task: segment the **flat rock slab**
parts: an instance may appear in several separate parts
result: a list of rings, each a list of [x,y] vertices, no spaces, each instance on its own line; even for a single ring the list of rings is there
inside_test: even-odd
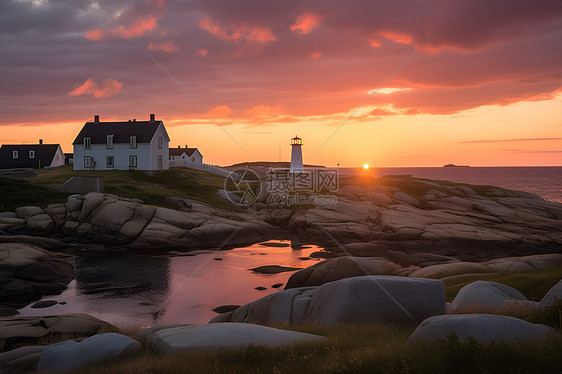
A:
[[[58,304],[58,302],[54,300],[45,300],[34,303],[35,304],[31,305],[31,308],[45,308]]]
[[[349,278],[324,284],[316,290],[310,299],[305,315],[304,322],[312,324],[332,326],[341,323],[366,323],[380,321],[395,321],[406,322],[421,321],[430,316],[445,313],[445,287],[443,282],[439,280],[378,275]]]
[[[248,269],[250,270],[257,273],[270,274],[277,274],[283,272],[287,272],[294,271],[302,269],[303,268],[297,267],[288,267],[276,265],[264,265],[266,266],[261,266],[254,268]]]
[[[267,247],[290,247],[291,245],[287,243],[282,243],[270,242],[266,242],[264,243],[259,243],[259,245]]]
[[[57,372],[71,370],[87,365],[112,359],[122,358],[137,354],[141,351],[142,345],[138,342],[126,336],[115,333],[106,333],[92,336],[80,342],[69,340],[47,346],[42,352],[38,367],[39,371],[55,371]]]
[[[239,308],[241,306],[239,305],[223,305],[213,309],[214,312],[221,314],[230,312],[235,310]]]
[[[13,317],[6,317],[0,318],[0,339],[5,340],[6,347],[8,348],[15,344],[20,344],[21,342],[32,343],[38,341],[47,335],[68,334],[74,334],[80,336],[90,336],[97,333],[102,330],[116,329],[113,325],[89,315],[76,313],[78,314],[74,314],[43,316]]]
[[[416,329],[409,338],[408,342],[424,342],[429,340],[444,339],[454,334],[458,337],[459,341],[466,342],[471,338],[481,343],[501,342],[512,343],[527,340],[541,340],[546,339],[557,334],[556,330],[548,326],[539,324],[533,324],[516,318],[504,316],[485,314],[457,314],[455,315],[443,315],[431,317],[422,322]]]
[[[461,288],[452,302],[450,306],[450,312],[456,313],[468,312],[475,313],[496,312],[511,300],[527,301],[527,298],[517,290],[509,286],[494,282],[488,281],[475,281]]]
[[[241,323],[219,323],[213,324],[193,325],[163,329],[147,336],[149,344],[157,351],[161,353],[173,353],[183,351],[213,351],[227,349],[245,348],[251,345],[278,347],[308,342],[321,342],[323,337],[315,335],[257,325]]]

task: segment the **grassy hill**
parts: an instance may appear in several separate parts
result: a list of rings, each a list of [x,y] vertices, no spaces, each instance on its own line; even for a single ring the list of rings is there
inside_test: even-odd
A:
[[[109,171],[73,171],[70,165],[48,169],[36,170],[34,177],[14,179],[0,178],[0,211],[13,211],[16,207],[28,205],[36,205],[42,207],[54,202],[65,202],[70,194],[57,191],[71,176],[98,176],[104,178],[104,193],[113,194],[123,197],[140,199],[148,204],[166,207],[172,207],[167,197],[171,196],[192,199],[220,208],[234,210],[238,208],[217,195],[218,190],[224,188],[224,177],[219,176],[205,172],[184,168],[173,168],[169,170],[154,172],[113,170]]]

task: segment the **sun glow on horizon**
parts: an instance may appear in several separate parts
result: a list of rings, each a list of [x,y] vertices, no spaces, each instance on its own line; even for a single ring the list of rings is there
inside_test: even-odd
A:
[[[365,170],[369,169],[369,164],[365,163],[363,166],[363,167]]]

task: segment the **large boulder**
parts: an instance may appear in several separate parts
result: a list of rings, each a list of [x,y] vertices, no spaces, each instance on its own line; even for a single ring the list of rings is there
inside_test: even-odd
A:
[[[88,365],[113,359],[125,358],[139,353],[142,348],[141,344],[127,336],[115,333],[107,333],[93,336],[86,339],[80,342],[69,340],[47,346],[42,351],[38,367],[39,371],[54,371],[58,372],[71,370]]]
[[[556,285],[552,287],[542,299],[539,303],[538,307],[540,308],[544,308],[549,307],[555,304],[557,301],[562,300],[562,280],[560,280]]]
[[[304,323],[333,326],[339,323],[366,323],[376,321],[402,321],[406,322],[421,321],[430,316],[445,313],[445,287],[442,281],[438,280],[387,276],[367,276],[344,279],[324,284],[317,289],[312,296],[305,314]]]
[[[0,298],[4,307],[8,306],[14,309],[22,307],[46,294],[60,293],[74,277],[74,269],[69,256],[50,252],[35,246],[21,243],[0,243]],[[7,314],[15,314],[15,309],[13,312]]]
[[[317,287],[304,287],[300,288],[294,288],[271,294],[247,304],[231,312],[213,318],[210,322],[239,322],[266,325],[280,326],[289,325],[299,325],[303,323],[305,313],[311,298]]]
[[[389,275],[400,268],[398,265],[382,257],[362,257],[344,256],[326,260],[294,273],[287,282],[285,289],[308,286],[319,286],[326,283],[342,279],[367,275]]]
[[[171,353],[187,351],[217,351],[227,349],[245,348],[251,345],[274,347],[278,347],[308,342],[321,342],[324,338],[320,336],[287,330],[283,330],[259,325],[239,323],[223,323],[219,324],[209,324],[175,327],[162,329],[146,336],[149,343],[155,350],[161,353]]]
[[[556,330],[548,326],[539,324],[533,324],[516,318],[504,316],[484,314],[456,314],[454,315],[443,315],[430,317],[422,322],[411,335],[408,340],[410,342],[424,342],[439,339],[445,339],[453,334],[456,335],[459,341],[466,342],[471,338],[481,343],[500,342],[512,343],[524,340],[539,340],[546,339],[556,334]]]
[[[448,311],[455,313],[464,313],[468,312],[477,313],[482,313],[486,312],[490,313],[498,311],[501,308],[510,300],[516,300],[527,301],[527,298],[517,290],[511,287],[499,283],[488,281],[483,281],[479,280],[471,283],[461,288],[452,302]]]

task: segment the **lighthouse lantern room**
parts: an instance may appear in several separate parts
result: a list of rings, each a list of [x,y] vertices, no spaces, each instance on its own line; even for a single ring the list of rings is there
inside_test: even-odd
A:
[[[295,173],[303,172],[303,168],[302,147],[302,139],[297,136],[291,139],[291,143],[292,149],[291,157],[290,172]]]

